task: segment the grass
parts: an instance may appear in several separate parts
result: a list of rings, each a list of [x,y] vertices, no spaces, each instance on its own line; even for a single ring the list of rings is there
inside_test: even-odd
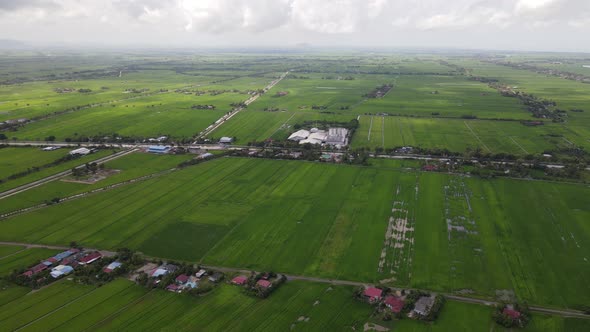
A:
[[[9,180],[0,184],[0,192],[12,189],[22,185],[42,179],[51,175],[65,171],[79,165],[96,160],[114,153],[110,150],[100,150],[98,152],[78,158],[70,160],[48,168],[44,168],[40,170],[18,178]],[[45,152],[43,151],[39,151],[40,154]]]
[[[25,269],[40,262],[45,259],[51,257],[61,251],[58,250],[48,249],[42,248],[32,248],[16,253],[7,257],[0,258],[0,276],[5,276],[10,274],[15,270]]]
[[[0,245],[0,259],[4,258],[6,256],[11,255],[17,252],[25,249],[25,247],[24,246],[10,245]]]
[[[0,213],[4,213],[40,204],[57,197],[62,198],[104,187],[147,175],[171,169],[175,167],[183,161],[193,158],[195,156],[190,154],[182,155],[157,155],[140,152],[136,152],[113,160],[106,163],[107,168],[119,170],[119,172],[93,184],[86,184],[58,181],[53,181],[43,185],[3,199],[3,203],[0,207]]]
[[[0,331],[19,329],[25,331],[78,330],[97,331],[130,330],[158,331],[162,330],[265,331],[301,330],[308,331],[340,331],[350,329],[360,330],[366,322],[373,322],[396,331],[505,331],[491,320],[492,308],[450,301],[445,304],[438,320],[432,324],[407,319],[385,322],[372,317],[372,306],[352,299],[352,287],[295,281],[286,283],[268,298],[263,300],[246,295],[237,287],[223,284],[203,296],[195,297],[158,290],[149,291],[126,280],[118,279],[99,288],[63,281],[27,295],[21,294],[0,307]],[[533,315],[533,319],[524,331],[582,331],[588,327],[588,320],[572,319],[551,316]]]
[[[446,149],[456,152],[463,152],[469,149],[474,150],[479,148],[485,153],[505,153],[517,155],[535,154],[570,147],[570,141],[579,146],[590,147],[589,142],[584,136],[572,131],[568,130],[561,125],[548,123],[540,127],[530,127],[524,126],[518,122],[481,120],[414,118],[391,116],[370,116],[362,115],[360,119],[360,128],[353,138],[352,147],[389,148],[405,146],[412,146],[433,149]]]
[[[5,147],[0,149],[0,178],[4,179],[9,176],[15,174],[25,171],[30,168],[43,166],[69,154],[67,149],[62,149],[51,151],[42,151],[38,148],[16,147]]]
[[[103,248],[132,247],[152,256],[203,262],[208,264],[261,270],[268,269],[295,274],[373,282],[394,277],[392,284],[451,292],[470,288],[477,296],[494,297],[497,290],[513,289],[517,296],[532,303],[561,307],[578,307],[587,302],[590,291],[583,277],[590,268],[583,245],[590,240],[590,230],[584,221],[590,217],[587,190],[585,186],[532,181],[472,179],[441,174],[404,171],[380,165],[369,167],[338,166],[312,163],[233,158],[223,158],[161,177],[12,218],[0,224],[1,240],[61,244],[77,241],[87,246]],[[384,247],[383,240],[392,207],[408,211],[406,215],[394,214],[399,218],[406,218],[411,229],[398,247]],[[381,249],[386,251],[383,272],[378,272]],[[459,228],[448,230],[449,224]]]

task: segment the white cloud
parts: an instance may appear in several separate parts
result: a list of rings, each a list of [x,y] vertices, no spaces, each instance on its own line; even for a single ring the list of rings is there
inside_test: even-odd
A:
[[[519,46],[528,40],[538,40],[538,35],[544,35],[547,44],[559,47],[568,41],[571,45],[583,45],[578,36],[590,34],[590,0],[349,0],[46,0],[0,0],[0,38],[47,40],[66,34],[73,40],[108,42],[112,40],[157,43],[173,43],[200,42],[232,44],[239,43],[280,44],[306,42],[326,44],[369,44],[386,46],[397,42],[431,44],[447,42],[451,45],[468,46],[483,43]],[[485,31],[485,38],[474,38],[474,31]],[[507,34],[508,29],[519,32]],[[568,38],[552,37],[559,34]]]

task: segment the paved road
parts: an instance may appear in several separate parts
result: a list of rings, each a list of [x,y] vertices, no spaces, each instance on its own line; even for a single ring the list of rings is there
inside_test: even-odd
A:
[[[0,193],[0,200],[20,193],[25,191],[42,185],[49,182],[62,178],[71,174],[71,170],[69,168],[68,170],[54,174],[39,180],[25,184],[21,186],[5,191]],[[138,149],[129,149],[107,156],[88,162],[104,163],[115,159],[136,151]],[[77,167],[81,167],[84,165],[79,165]]]
[[[237,108],[229,114],[224,116],[218,120],[212,125],[208,127],[199,134],[196,138],[202,138],[207,136],[214,131],[224,123],[229,120],[245,108],[242,107]],[[263,90],[264,92],[261,94],[257,94],[251,97],[243,103],[247,106],[258,99],[260,96],[268,91],[277,84],[288,75],[289,71],[288,71],[283,74],[277,79],[269,83]]]

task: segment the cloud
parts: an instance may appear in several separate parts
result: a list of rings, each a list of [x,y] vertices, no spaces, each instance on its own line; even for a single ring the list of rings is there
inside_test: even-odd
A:
[[[24,9],[55,9],[59,6],[53,1],[47,0],[0,0],[0,11],[12,11]]]
[[[227,44],[246,43],[278,44],[308,42],[321,44],[340,43],[384,45],[398,43],[440,44],[445,42],[465,46],[484,44],[509,44],[518,46],[544,35],[548,45],[554,44],[560,47],[567,41],[572,45],[583,45],[578,36],[590,34],[590,0],[318,0],[0,0],[0,38],[15,38],[46,40],[58,36],[75,40],[111,42],[112,40],[157,43],[206,43],[210,45],[223,42]],[[474,31],[480,32],[480,37],[474,38]]]

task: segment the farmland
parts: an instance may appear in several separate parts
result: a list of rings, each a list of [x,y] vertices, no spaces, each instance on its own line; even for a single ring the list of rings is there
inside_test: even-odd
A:
[[[25,331],[46,331],[54,329],[89,330],[95,331],[122,330],[133,328],[152,331],[172,328],[183,330],[230,330],[249,331],[304,330],[309,331],[340,330],[352,327],[361,328],[367,322],[372,321],[370,306],[353,300],[351,287],[331,286],[301,282],[293,282],[281,288],[273,297],[266,300],[255,299],[245,295],[234,286],[223,285],[205,296],[198,298],[156,290],[150,292],[125,280],[117,280],[99,288],[79,285],[68,281],[58,283],[36,293],[23,296],[6,303],[0,316],[2,332],[20,328]],[[449,302],[445,308],[440,320],[432,325],[409,320],[395,321],[390,324],[394,331],[458,330],[465,331],[488,331],[495,326],[490,317],[491,308]],[[532,325],[526,331],[557,331],[587,328],[587,322],[582,320],[536,316]],[[385,322],[377,321],[377,324],[389,325]],[[279,305],[282,310],[276,310]]]
[[[7,161],[5,169],[8,172],[4,174],[8,177],[14,174],[25,171],[34,167],[38,167],[38,169],[19,177],[11,178],[5,178],[0,185],[0,190],[5,191],[46,177],[72,168],[73,167],[107,156],[114,152],[110,150],[101,150],[95,153],[77,158],[72,159],[53,165],[49,165],[61,156],[67,155],[67,150],[55,150],[60,152],[52,155],[44,155],[48,152],[33,148],[20,148],[12,149],[10,148],[0,149],[5,152],[5,156]],[[56,158],[52,160],[46,160],[52,157]]]
[[[513,289],[516,295],[531,302],[555,306],[579,306],[589,299],[580,290],[588,287],[581,271],[589,269],[584,248],[590,233],[584,221],[589,217],[587,188],[583,186],[511,180],[484,180],[445,175],[395,171],[386,169],[320,165],[311,163],[224,158],[174,173],[9,219],[0,224],[0,240],[62,244],[75,240],[92,247],[115,248],[125,245],[154,256],[256,269],[271,268],[277,271],[323,277],[369,281],[395,278],[396,284],[445,291],[469,290],[484,296],[495,296],[496,290]],[[390,216],[403,219],[407,229],[398,245],[384,246],[383,240]],[[392,208],[405,211],[403,216],[391,214]],[[385,261],[380,261],[382,249],[386,252]],[[549,271],[548,266],[560,266]],[[543,279],[533,278],[542,273]]]
[[[573,56],[566,61],[555,55],[500,55],[352,53],[202,54],[101,54],[40,56],[36,54],[7,55],[0,52],[0,193],[24,185],[126,149],[146,150],[153,144],[171,146],[170,154],[160,155],[137,151],[106,162],[98,172],[105,177],[86,182],[97,170],[67,176],[0,199],[0,215],[31,207],[0,219],[0,263],[0,331],[23,330],[334,330],[363,329],[368,321],[396,331],[504,331],[492,318],[493,307],[448,300],[436,322],[428,323],[407,319],[383,321],[370,305],[353,299],[354,285],[368,284],[421,290],[485,301],[525,302],[533,306],[585,312],[590,302],[590,255],[590,194],[588,166],[590,145],[590,84],[540,72],[520,64],[583,74],[584,57]],[[264,300],[223,282],[204,294],[177,294],[138,285],[122,277],[98,286],[74,274],[35,291],[9,283],[9,274],[55,254],[57,250],[24,246],[28,244],[66,246],[73,242],[97,250],[132,249],[148,260],[190,263],[224,271],[272,271],[288,275],[288,281]],[[299,144],[286,140],[295,130],[349,125],[349,146]],[[525,331],[588,331],[588,321],[535,313]],[[74,145],[94,147],[107,145],[92,155],[65,160]],[[70,142],[72,147],[42,152],[42,146]],[[547,106],[547,115],[534,113],[534,101]],[[228,145],[217,142],[222,135],[236,139]]]
[[[505,153],[517,155],[538,154],[543,152],[567,148],[575,145],[590,148],[589,141],[583,136],[560,125],[549,124],[542,127],[526,127],[517,122],[505,122],[485,120],[443,119],[428,119],[387,116],[372,116],[362,115],[360,119],[360,127],[352,143],[352,147],[389,148],[404,146],[414,146],[432,149],[446,149],[457,152],[471,150],[480,149],[488,153]]]
[[[46,201],[56,198],[62,198],[89,191],[133,179],[167,170],[175,167],[181,162],[192,158],[192,155],[168,155],[156,156],[151,154],[136,152],[105,163],[105,167],[109,169],[117,170],[117,173],[93,184],[85,184],[72,182],[58,181],[54,181],[18,194],[3,199],[3,204],[0,208],[0,213],[4,213],[44,203]]]

